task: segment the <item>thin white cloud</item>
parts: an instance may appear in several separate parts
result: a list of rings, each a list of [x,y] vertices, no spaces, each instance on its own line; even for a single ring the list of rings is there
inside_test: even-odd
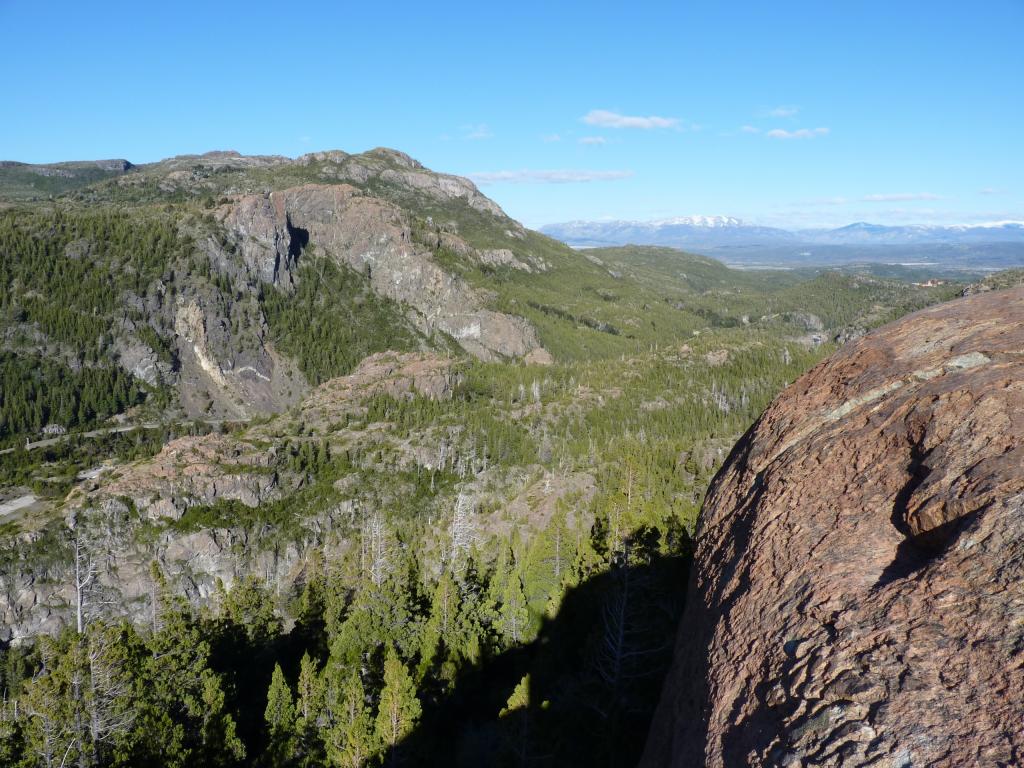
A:
[[[985,187],[977,191],[979,195],[997,195],[1001,194],[1005,192],[1005,190],[1000,188],[994,187]]]
[[[478,124],[464,125],[460,129],[463,138],[467,140],[479,140],[491,138],[493,134],[487,124],[482,123]]]
[[[627,170],[575,170],[571,169],[551,170],[536,170],[523,169],[489,172],[470,173],[468,177],[478,184],[483,185],[502,183],[582,183],[600,181],[615,181],[629,178],[634,175],[633,171]]]
[[[659,129],[679,127],[680,119],[657,116],[629,116],[606,110],[592,110],[581,118],[584,123],[596,126],[616,128]]]
[[[918,201],[931,201],[943,199],[938,195],[933,193],[924,192],[920,193],[893,193],[873,194],[865,195],[860,199],[864,202],[895,202]]]
[[[768,131],[765,135],[770,138],[781,139],[808,139],[829,134],[829,129],[824,127],[810,129],[799,129],[791,131],[783,129],[775,129]]]
[[[791,105],[782,105],[767,111],[767,115],[770,117],[779,118],[783,118],[795,116],[799,111],[799,107]]]
[[[556,133],[543,136],[542,139],[543,142],[548,143],[560,142],[562,139],[561,135]]]
[[[585,145],[605,145],[608,141],[605,137],[599,136],[583,136],[578,141],[579,143]]]
[[[798,206],[843,206],[866,202],[871,203],[926,201],[934,201],[944,199],[940,196],[932,193],[924,192],[920,193],[891,193],[869,194],[858,197],[837,196],[816,198],[792,204]]]
[[[738,130],[742,133],[751,134],[756,134],[761,132],[761,129],[754,126],[748,125],[744,125]]]

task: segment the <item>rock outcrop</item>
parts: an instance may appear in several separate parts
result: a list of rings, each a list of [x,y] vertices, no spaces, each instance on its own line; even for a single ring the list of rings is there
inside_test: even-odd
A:
[[[712,766],[1009,766],[1024,762],[1024,289],[984,294],[924,310],[855,341],[797,381],[770,406],[735,449],[710,488],[699,525],[697,554],[674,660],[642,764],[645,768]]]
[[[242,418],[277,412],[297,401],[308,386],[295,361],[278,354],[266,334],[265,322],[246,314],[244,303],[227,304],[209,296],[178,294],[174,306],[173,326],[180,358],[180,368],[177,373],[181,403],[190,415],[197,416],[212,412]],[[244,335],[233,331],[232,319],[248,332]]]
[[[209,434],[172,439],[154,457],[106,469],[98,480],[73,490],[63,509],[69,528],[88,532],[97,563],[97,584],[104,594],[106,612],[143,622],[150,607],[150,565],[158,561],[170,584],[200,605],[215,597],[219,584],[229,585],[242,575],[256,572],[288,588],[302,572],[308,545],[325,546],[323,535],[351,523],[352,501],[327,507],[304,520],[304,534],[285,544],[263,540],[263,526],[230,517],[212,525],[190,526],[184,517],[197,509],[236,502],[232,515],[246,508],[252,510],[294,493],[307,482],[304,475],[289,471],[286,459],[287,443],[332,441],[336,450],[379,447],[382,439],[373,431],[350,433],[336,429],[345,416],[366,412],[365,400],[380,393],[397,399],[418,396],[439,400],[450,398],[460,379],[455,360],[424,353],[385,353],[368,356],[351,375],[329,380],[313,390],[293,414],[279,415],[238,435]],[[39,532],[26,532],[0,546],[0,642],[19,641],[41,633],[56,633],[71,618],[74,599],[66,542],[52,541]],[[414,446],[394,446],[409,466],[424,466],[436,457],[419,455]],[[293,415],[304,425],[301,435],[289,426]]]
[[[318,163],[322,164],[321,172],[322,178],[359,184],[377,180],[385,184],[439,201],[463,200],[472,209],[505,219],[506,215],[498,205],[481,193],[469,179],[457,176],[433,172],[405,153],[389,148],[378,147],[362,155],[352,155],[336,150],[311,153],[302,156],[293,161],[295,165],[306,166]],[[522,231],[521,225],[509,219],[508,224],[516,232]]]
[[[487,309],[484,297],[458,277],[443,269],[434,259],[430,250],[414,241],[404,211],[392,203],[364,194],[350,184],[308,184],[264,195],[248,196],[220,210],[221,220],[237,238],[245,262],[268,283],[290,283],[296,256],[310,244],[340,263],[368,276],[375,292],[414,310],[410,319],[427,335],[439,329],[456,339],[467,351],[481,358],[522,357],[540,346],[533,328],[525,319]]]
[[[298,412],[304,423],[326,425],[339,419],[357,403],[374,395],[382,394],[396,399],[411,398],[418,395],[437,400],[450,399],[460,375],[453,369],[453,360],[429,354],[384,352],[372,355],[364,359],[352,374],[329,380],[313,390],[302,402]]]

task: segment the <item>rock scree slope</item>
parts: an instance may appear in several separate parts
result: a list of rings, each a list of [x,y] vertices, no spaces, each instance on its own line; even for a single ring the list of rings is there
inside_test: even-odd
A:
[[[711,486],[698,527],[697,553],[675,655],[641,765],[645,768],[709,766],[1009,766],[1024,763],[1024,288],[970,297],[921,311],[857,340],[793,383],[742,438]]]

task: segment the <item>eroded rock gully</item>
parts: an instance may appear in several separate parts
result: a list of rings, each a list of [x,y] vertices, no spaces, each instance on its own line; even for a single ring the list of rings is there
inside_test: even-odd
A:
[[[1009,766],[1024,762],[1024,289],[980,295],[925,310],[858,339],[794,383],[769,408],[735,448],[711,488],[699,523],[697,555],[674,661],[641,765],[654,766]]]

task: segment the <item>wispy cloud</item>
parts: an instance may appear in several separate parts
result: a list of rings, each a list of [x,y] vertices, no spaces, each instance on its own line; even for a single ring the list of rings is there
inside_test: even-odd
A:
[[[927,201],[934,201],[943,199],[940,195],[926,192],[920,193],[884,193],[868,194],[857,197],[837,196],[816,198],[795,203],[792,205],[805,206],[842,206],[865,202],[872,203]]]
[[[770,138],[781,139],[808,139],[829,134],[829,129],[824,127],[811,129],[798,129],[791,131],[779,128],[768,131],[765,135]]]
[[[738,130],[742,133],[751,134],[756,134],[761,132],[761,129],[754,126],[748,125],[744,125]]]
[[[979,195],[996,195],[1004,193],[1005,191],[1004,189],[993,187],[985,187],[977,191]]]
[[[572,169],[550,170],[536,170],[522,169],[472,173],[468,177],[478,184],[483,185],[502,183],[581,183],[601,181],[615,181],[629,178],[634,175],[633,171],[627,170],[576,170]]]
[[[918,201],[933,201],[943,199],[940,195],[927,192],[919,193],[893,193],[871,194],[866,195],[859,199],[864,202],[895,202]]]
[[[599,136],[583,136],[577,142],[584,145],[605,145],[608,141],[605,137]]]
[[[556,133],[552,134],[549,134],[542,137],[542,142],[549,143],[560,142],[562,139],[561,135]]]
[[[800,110],[798,106],[788,105],[782,105],[769,110],[766,112],[767,116],[777,118],[783,118],[795,116]]]
[[[801,203],[802,205],[827,206],[837,206],[846,205],[852,202],[849,198],[839,196],[833,197],[817,198]]]
[[[592,110],[581,118],[584,123],[596,126],[616,128],[659,129],[679,127],[680,122],[678,118],[673,118],[657,116],[629,116],[606,110]]]
[[[487,124],[481,123],[461,126],[460,130],[462,138],[468,140],[479,140],[491,138],[493,134]]]

